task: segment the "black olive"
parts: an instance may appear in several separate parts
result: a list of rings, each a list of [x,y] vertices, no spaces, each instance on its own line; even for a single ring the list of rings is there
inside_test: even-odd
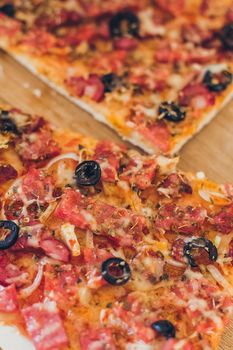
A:
[[[197,238],[185,244],[183,252],[185,257],[187,258],[189,263],[191,267],[196,267],[198,266],[195,260],[192,256],[192,251],[196,249],[204,249],[208,252],[209,258],[212,261],[216,261],[218,256],[217,248],[215,246],[211,241],[204,238]]]
[[[15,8],[13,4],[9,3],[10,4],[6,4],[0,7],[0,13],[2,13],[10,17],[14,17],[15,15]]]
[[[5,250],[9,248],[15,244],[18,238],[19,234],[19,226],[12,221],[8,220],[0,220],[0,229],[3,229],[11,232],[5,235],[5,238],[0,240],[0,250]]]
[[[128,11],[123,11],[125,12],[120,12],[113,16],[110,21],[109,23],[110,33],[112,37],[120,37],[127,36],[129,35],[134,37],[138,37],[140,24],[138,17],[132,12]]]
[[[131,276],[131,271],[129,266],[127,262],[120,258],[112,257],[114,258],[110,258],[103,262],[102,267],[102,277],[110,284],[120,286],[118,285],[123,285],[127,283]]]
[[[114,73],[109,73],[102,76],[101,80],[104,86],[104,92],[111,92],[118,86],[120,82],[120,78]]]
[[[173,102],[164,102],[160,104],[159,109],[159,113],[161,117],[169,121],[175,122],[179,122],[183,120],[184,120],[186,114],[177,103]]]
[[[97,184],[100,180],[101,176],[101,170],[100,166],[96,161],[90,160],[88,161],[84,161],[78,165],[75,171],[75,176],[77,184],[77,185],[82,186],[93,186]]]
[[[168,339],[171,338],[175,338],[176,334],[176,330],[174,326],[170,321],[166,320],[159,320],[155,322],[151,324],[151,326],[153,330],[155,330],[158,334],[163,336]]]
[[[18,130],[17,127],[12,119],[9,118],[9,113],[10,112],[2,110],[0,114],[0,132],[3,133],[11,133],[18,134]]]
[[[222,29],[219,35],[221,41],[224,48],[228,50],[233,50],[233,22],[226,24]]]
[[[213,73],[209,70],[207,70],[204,76],[203,81],[204,85],[208,88],[208,90],[215,92],[219,92],[224,90],[226,89],[228,85],[232,83],[232,73],[226,70],[221,71],[223,72],[217,73]]]

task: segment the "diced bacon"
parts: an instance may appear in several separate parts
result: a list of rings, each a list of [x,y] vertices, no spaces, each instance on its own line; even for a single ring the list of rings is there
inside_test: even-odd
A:
[[[192,194],[192,188],[187,179],[183,175],[175,173],[172,173],[167,176],[159,185],[157,189],[158,193],[165,196],[169,198],[175,198],[184,193],[188,194]]]
[[[169,151],[169,145],[170,133],[168,127],[165,122],[161,121],[147,126],[140,126],[139,125],[138,130],[144,137],[161,151],[165,153]]]
[[[11,262],[7,254],[3,252],[1,252],[0,257],[0,285],[7,286],[13,284],[15,284],[18,288],[18,286],[22,286],[24,284],[28,281],[28,273],[24,271],[20,271],[22,270],[17,266],[12,263]]]
[[[18,306],[17,295],[15,285],[11,284],[13,285],[3,288],[5,287],[0,286],[0,312],[4,312],[8,313],[10,312],[14,312],[18,310]]]
[[[20,22],[10,18],[1,13],[0,14],[0,36],[2,37],[6,36],[8,37],[12,37],[16,36],[17,32],[18,34],[21,28],[21,24]]]
[[[47,301],[43,303],[36,303],[26,308],[22,309],[22,315],[23,315],[28,333],[36,348],[36,350],[52,350],[63,347],[68,345],[68,340],[55,302],[51,301]]]
[[[160,208],[158,212],[158,216],[156,220],[156,227],[162,229],[166,231],[173,231],[178,232],[182,234],[190,234],[199,233],[203,228],[204,223],[207,218],[207,212],[205,208],[188,206],[186,207],[180,207],[173,203],[169,204],[166,204]]]
[[[100,78],[100,77],[97,76],[99,75],[91,74],[87,80],[84,94],[87,96],[88,96],[93,100],[97,102],[99,102],[103,99],[104,95],[104,86]]]
[[[137,48],[138,44],[137,40],[136,40],[133,38],[125,37],[121,37],[123,38],[119,38],[114,41],[114,47],[117,49],[121,50],[125,50],[129,51],[133,50]]]
[[[181,92],[180,90],[179,99],[179,103],[184,106],[191,106],[195,109],[199,109],[206,108],[213,105],[215,102],[215,98],[214,94],[209,91],[203,84],[188,84]]]
[[[70,24],[73,23],[78,23],[81,18],[81,15],[77,12],[74,11],[76,10],[69,11],[71,10],[61,9],[59,12],[57,8],[56,11],[56,15],[54,14],[44,14],[44,13],[36,18],[35,23],[36,27],[41,28],[45,28],[51,30],[59,26],[64,25],[68,23]]]
[[[60,153],[60,148],[53,139],[52,135],[50,131],[45,129],[42,129],[37,132],[28,134],[23,134],[22,139],[17,145],[17,150],[19,154],[23,161],[28,162],[32,162],[32,161],[36,162],[48,159],[57,155]]]
[[[152,159],[146,158],[138,154],[134,154],[132,158],[130,158],[128,164],[124,167],[123,171],[120,176],[120,179],[124,180],[130,183],[132,185],[130,186],[135,186],[141,190],[143,190],[149,187],[152,183],[155,178],[157,169],[157,163],[155,159]]]
[[[229,206],[225,207],[218,213],[211,218],[210,221],[214,228],[218,231],[224,234],[229,234],[232,230],[233,232],[233,204],[232,204]]]
[[[52,181],[51,177],[45,176],[43,172],[40,170],[33,168],[31,168],[27,174],[23,177],[22,184],[22,189],[28,200],[35,199],[37,199],[41,201],[45,201],[47,197],[52,196],[51,191]]]
[[[171,0],[157,0],[156,5],[157,3],[160,8],[161,6],[161,9],[168,12],[172,15],[174,16],[178,16],[180,15],[184,12],[185,8],[185,1],[183,0],[175,0],[177,1]]]
[[[216,56],[216,51],[213,49],[195,48],[195,49],[191,51],[187,58],[187,62],[193,63],[197,63],[202,64],[207,63],[214,59]]]
[[[45,54],[49,52],[51,49],[55,47],[56,43],[56,39],[53,35],[46,31],[42,29],[36,29],[28,32],[24,37],[21,43],[27,46],[33,50],[31,51],[36,51],[41,54]]]
[[[66,247],[64,243],[60,241],[53,238],[47,238],[49,239],[45,239],[40,242],[40,246],[44,251],[46,255],[56,260],[58,260],[66,263],[69,261],[70,257],[70,252],[68,248]]]
[[[94,161],[95,160],[99,163],[101,167],[102,173],[101,177],[102,181],[113,182],[115,182],[117,178],[117,174],[120,164],[120,159],[122,156],[122,152],[124,149],[124,147],[119,146],[109,141],[99,141],[96,146],[93,157]]]
[[[105,328],[103,329],[89,329],[88,331],[84,332],[80,335],[80,342],[81,350],[106,350],[104,349],[112,350],[116,350],[116,348],[113,336],[110,330]]]
[[[18,174],[17,171],[12,165],[8,164],[0,164],[0,184],[2,184],[12,179],[18,178],[17,177]]]
[[[162,47],[158,48],[155,54],[155,60],[160,63],[173,63],[185,60],[185,52],[180,49],[180,47],[176,49],[171,48],[169,45],[163,45]]]
[[[205,28],[205,29],[202,28],[196,24],[192,24],[186,25],[182,28],[182,36],[184,40],[184,41],[193,43],[197,45],[201,45],[203,42],[208,40],[211,39],[212,35],[212,34],[211,30]],[[197,49],[199,51],[197,47],[196,46],[192,53],[194,56]],[[199,49],[202,50],[202,48]]]
[[[74,94],[79,97],[82,97],[84,94],[85,89],[86,85],[86,81],[83,77],[79,77],[73,76],[66,80],[65,82],[69,88],[71,88]]]
[[[95,74],[91,74],[88,79],[84,79],[83,77],[74,77],[76,76],[71,77],[65,81],[67,85],[75,95],[79,97],[86,96],[90,97],[93,101],[99,102],[103,99],[104,95],[104,86],[99,76]]]
[[[181,262],[184,262],[184,244],[185,244],[184,240],[183,240],[179,238],[174,241],[172,245],[172,249],[171,254],[174,259]]]
[[[66,191],[62,197],[62,199],[55,211],[55,216],[56,216],[82,229],[90,229],[92,226],[92,222],[87,220],[89,219],[88,212],[86,216],[85,215],[86,211],[85,210],[86,204],[85,200],[80,193],[81,192],[70,190],[66,190]]]
[[[125,50],[119,50],[115,49],[115,50],[108,52],[102,53],[95,55],[95,57],[89,64],[94,66],[104,72],[114,72],[116,73],[122,69],[126,61],[127,55],[129,53]]]

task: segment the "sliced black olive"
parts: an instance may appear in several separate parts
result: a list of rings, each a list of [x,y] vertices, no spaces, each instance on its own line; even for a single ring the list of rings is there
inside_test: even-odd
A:
[[[171,338],[175,338],[176,334],[176,330],[174,326],[170,321],[166,320],[159,320],[155,322],[151,324],[151,326],[153,330],[155,330],[158,334],[163,336],[168,339]]]
[[[226,89],[228,85],[232,83],[232,73],[226,70],[221,71],[223,72],[217,73],[213,73],[209,70],[207,70],[204,76],[203,81],[203,82],[208,89],[209,90],[214,92],[218,92],[222,91]]]
[[[111,92],[118,86],[120,82],[120,78],[114,73],[110,73],[102,76],[101,80],[104,86],[104,91],[107,92]]]
[[[9,231],[9,233],[7,232],[4,239],[0,239],[0,250],[5,250],[9,248],[15,244],[18,238],[19,234],[19,226],[12,221],[8,220],[0,220],[0,229],[5,229],[3,230]]]
[[[193,249],[194,250],[201,249],[205,249],[207,252],[211,261],[216,261],[218,256],[217,248],[215,246],[211,241],[204,238],[199,238],[192,240],[192,241],[185,244],[183,252],[185,257],[187,258],[189,263],[191,267],[196,267],[198,266],[195,260],[192,256]]]
[[[221,41],[224,48],[228,50],[233,50],[233,22],[225,25],[222,29],[219,36]]]
[[[110,258],[103,262],[102,267],[102,277],[110,284],[119,286],[127,283],[131,276],[131,271],[129,266],[127,262],[120,258],[112,257],[114,258]]]
[[[96,161],[90,160],[89,161],[85,161],[79,164],[76,169],[75,172],[75,176],[77,185],[82,186],[93,186],[97,184],[100,180],[101,176],[101,170],[100,166]]]
[[[164,102],[160,104],[159,109],[159,113],[161,117],[169,121],[175,122],[179,122],[183,120],[184,120],[186,114],[177,103],[173,102]]]
[[[127,36],[129,35],[134,37],[138,37],[140,24],[138,17],[132,12],[128,11],[123,11],[125,12],[120,12],[113,16],[109,23],[110,33],[112,37],[120,37]]]
[[[1,111],[0,118],[0,132],[3,133],[11,133],[18,134],[18,130],[17,127],[12,119],[9,118],[9,114],[8,111]]]
[[[15,8],[13,4],[11,3],[7,4],[6,4],[0,7],[0,13],[2,13],[10,17],[14,17],[15,15]]]

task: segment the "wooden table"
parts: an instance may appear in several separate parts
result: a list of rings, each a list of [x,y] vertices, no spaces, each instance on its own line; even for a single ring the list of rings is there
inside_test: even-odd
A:
[[[0,51],[0,99],[12,105],[20,108],[30,113],[41,114],[59,126],[65,126],[84,134],[94,136],[100,139],[105,138],[118,141],[120,140],[114,131],[96,121],[87,113],[81,110],[65,98],[55,92],[39,80],[33,76],[24,68],[17,63],[4,52]],[[203,170],[209,178],[218,182],[233,182],[233,101],[223,110],[222,110],[212,123],[205,128],[186,145],[181,152],[180,168],[184,170],[195,171]],[[233,323],[224,336],[220,350],[233,350]]]

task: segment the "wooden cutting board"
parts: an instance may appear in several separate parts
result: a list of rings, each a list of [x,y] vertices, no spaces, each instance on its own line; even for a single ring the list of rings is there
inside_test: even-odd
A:
[[[116,133],[104,125],[96,121],[87,113],[81,110],[65,98],[55,92],[35,77],[6,54],[0,50],[0,99],[3,101],[20,108],[30,113],[40,114],[46,117],[57,125],[70,128],[86,135],[90,135],[100,139],[120,140]],[[211,124],[206,127],[183,148],[180,155],[180,168],[184,170],[193,171],[204,171],[209,178],[218,182],[233,182],[233,101],[221,111]],[[233,321],[232,324],[226,332],[220,347],[221,350],[233,350]]]

